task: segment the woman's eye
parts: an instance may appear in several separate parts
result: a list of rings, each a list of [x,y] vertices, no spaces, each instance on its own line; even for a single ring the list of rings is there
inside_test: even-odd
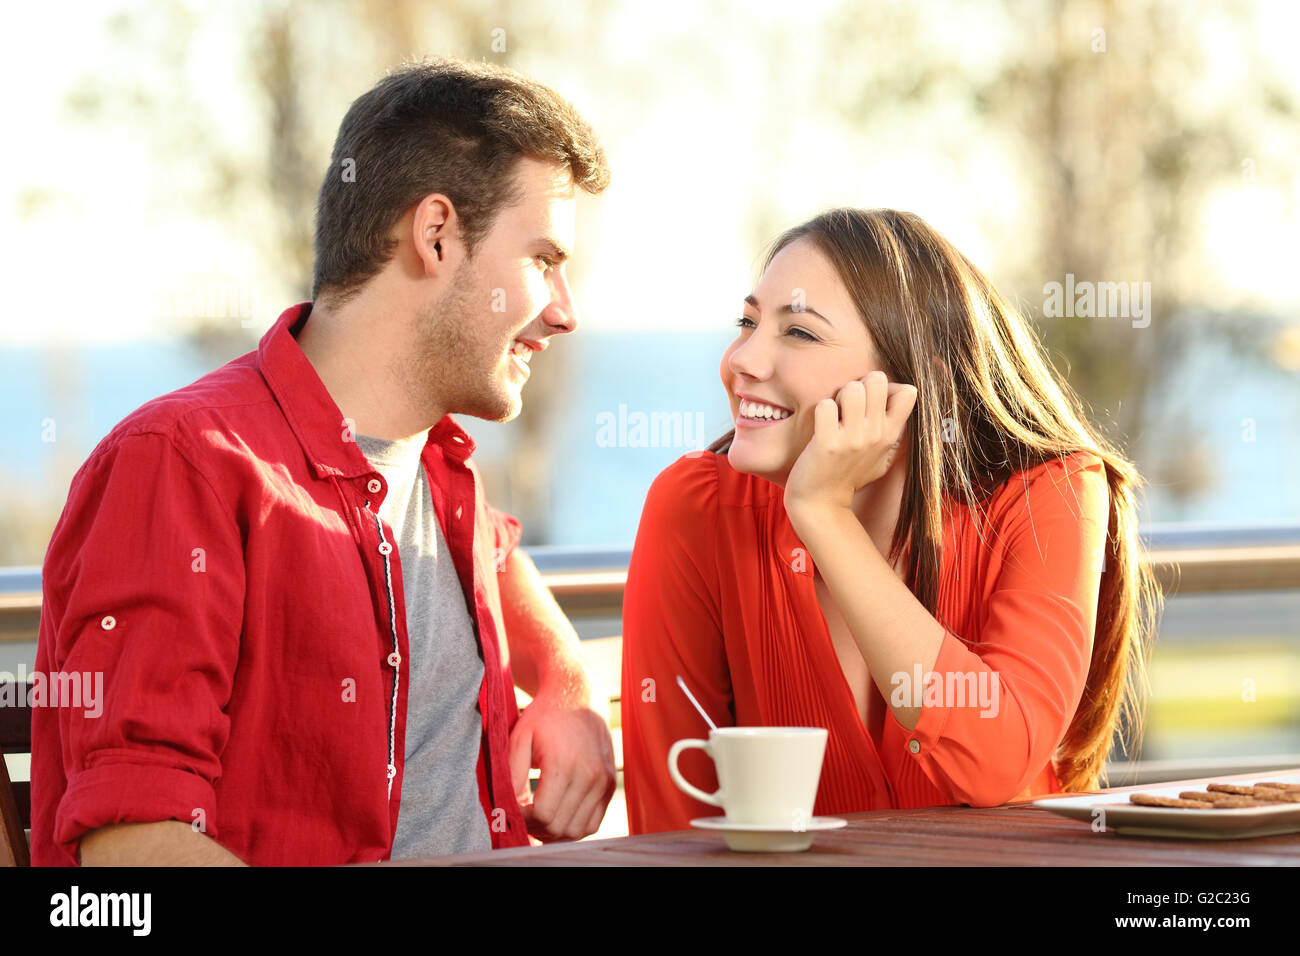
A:
[[[800,328],[791,326],[785,334],[808,341],[815,342],[819,341],[814,335]],[[742,316],[735,323],[739,328],[750,329],[756,328],[754,321],[746,316]]]

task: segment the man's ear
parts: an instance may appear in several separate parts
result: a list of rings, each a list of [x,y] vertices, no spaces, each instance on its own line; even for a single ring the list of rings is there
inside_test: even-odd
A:
[[[442,194],[429,194],[415,207],[411,225],[414,251],[421,263],[425,275],[432,277],[444,271],[455,256],[455,240],[459,233],[459,223],[455,208],[450,199]]]

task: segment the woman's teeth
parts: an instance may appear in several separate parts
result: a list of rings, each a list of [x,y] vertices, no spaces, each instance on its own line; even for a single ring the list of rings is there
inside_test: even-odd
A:
[[[784,409],[780,409],[764,404],[750,402],[741,398],[739,405],[741,417],[759,420],[781,420],[790,416],[791,412]]]

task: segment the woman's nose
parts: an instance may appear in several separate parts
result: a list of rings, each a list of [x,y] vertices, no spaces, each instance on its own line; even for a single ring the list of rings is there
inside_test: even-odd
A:
[[[751,333],[748,338],[731,351],[727,359],[727,366],[731,372],[757,380],[763,380],[770,377],[772,363],[769,349],[756,333]]]

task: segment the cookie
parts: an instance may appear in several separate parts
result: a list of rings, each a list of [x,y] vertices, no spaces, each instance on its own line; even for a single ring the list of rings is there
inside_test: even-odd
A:
[[[1257,806],[1267,802],[1266,798],[1253,794],[1246,794],[1242,795],[1217,791],[1208,792],[1194,791],[1184,791],[1179,794],[1180,799],[1196,800],[1201,801],[1212,807],[1224,806],[1228,807]],[[1265,790],[1260,792],[1267,795],[1270,791]]]
[[[1174,798],[1145,793],[1130,794],[1130,802],[1137,805],[1163,807],[1202,809],[1213,809],[1212,805],[1205,801],[1190,800],[1178,798]]]
[[[1268,800],[1258,800],[1250,796],[1239,796],[1234,793],[1224,793],[1208,804],[1210,809],[1217,810],[1225,808],[1233,809],[1239,806],[1269,806]]]
[[[1206,803],[1214,803],[1223,800],[1227,800],[1236,799],[1235,795],[1219,793],[1208,793],[1204,791],[1183,791],[1178,794],[1178,799],[1191,800]]]
[[[1285,802],[1291,802],[1300,803],[1300,791],[1289,791],[1257,786],[1252,789],[1251,798],[1274,803]]]
[[[1213,783],[1207,784],[1207,791],[1247,796],[1253,794],[1253,787],[1233,784]]]
[[[1174,798],[1145,793],[1131,794],[1130,801],[1137,805],[1209,810],[1259,807],[1272,805],[1268,801],[1256,799],[1249,796],[1225,793],[1204,793],[1188,791],[1180,794],[1178,798]],[[1188,797],[1194,796],[1195,800]]]

